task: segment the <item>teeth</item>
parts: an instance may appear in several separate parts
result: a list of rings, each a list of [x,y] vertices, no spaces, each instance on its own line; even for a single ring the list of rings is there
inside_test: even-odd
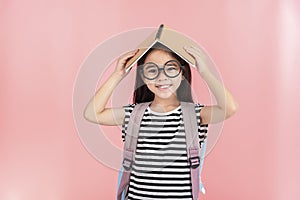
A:
[[[157,87],[164,89],[165,88],[167,88],[171,85],[162,85]]]

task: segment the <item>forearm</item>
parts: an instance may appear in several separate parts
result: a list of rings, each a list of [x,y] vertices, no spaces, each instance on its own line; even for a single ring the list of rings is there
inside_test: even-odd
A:
[[[119,83],[122,79],[122,76],[116,73],[112,73],[108,79],[106,81],[98,90],[96,93],[91,99],[86,107],[85,112],[85,116],[92,116],[96,113],[100,113],[104,110],[109,99],[112,93],[115,88]]]

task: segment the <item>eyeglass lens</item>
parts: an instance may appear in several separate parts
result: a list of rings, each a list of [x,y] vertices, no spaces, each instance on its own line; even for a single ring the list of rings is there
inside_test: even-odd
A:
[[[178,76],[181,71],[181,68],[180,63],[177,62],[179,61],[171,60],[164,64],[163,68],[158,68],[160,67],[156,64],[151,62],[143,65],[143,74],[145,78],[150,79],[154,79],[158,77],[160,73],[161,70],[163,70],[166,76],[172,78]]]

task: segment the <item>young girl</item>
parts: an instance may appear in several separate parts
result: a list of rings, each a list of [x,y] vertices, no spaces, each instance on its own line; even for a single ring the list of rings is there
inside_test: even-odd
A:
[[[122,136],[124,141],[130,115],[135,105],[139,103],[147,102],[151,102],[145,112],[141,122],[135,157],[131,172],[127,199],[192,199],[192,192],[190,170],[187,154],[184,129],[180,101],[193,102],[191,92],[191,72],[189,64],[182,59],[176,54],[166,47],[162,45],[156,45],[149,50],[138,62],[136,77],[136,83],[133,100],[133,104],[128,105],[121,108],[106,108],[106,104],[110,97],[114,89],[122,79],[126,76],[125,67],[127,61],[137,53],[137,49],[120,57],[117,63],[115,70],[104,84],[100,88],[86,107],[84,115],[87,120],[104,125],[122,125]],[[207,124],[220,122],[232,116],[237,111],[237,104],[229,92],[214,76],[209,70],[209,65],[211,62],[199,48],[193,47],[186,47],[185,50],[196,60],[196,69],[207,84],[217,101],[217,105],[205,106],[195,102],[195,110],[198,117],[198,129],[200,141],[199,147],[206,136]]]

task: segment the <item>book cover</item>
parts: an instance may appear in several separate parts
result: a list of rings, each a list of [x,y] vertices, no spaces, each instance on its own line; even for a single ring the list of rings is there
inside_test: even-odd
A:
[[[137,48],[139,50],[137,54],[135,56],[128,60],[125,67],[126,71],[127,71],[132,68],[137,61],[154,45],[157,43],[160,43],[164,45],[170,49],[178,55],[187,62],[193,66],[195,66],[195,62],[194,58],[187,53],[184,49],[185,46],[192,46],[199,47],[199,45],[191,39],[182,34],[175,31],[167,27],[162,24],[159,28],[149,35]]]

